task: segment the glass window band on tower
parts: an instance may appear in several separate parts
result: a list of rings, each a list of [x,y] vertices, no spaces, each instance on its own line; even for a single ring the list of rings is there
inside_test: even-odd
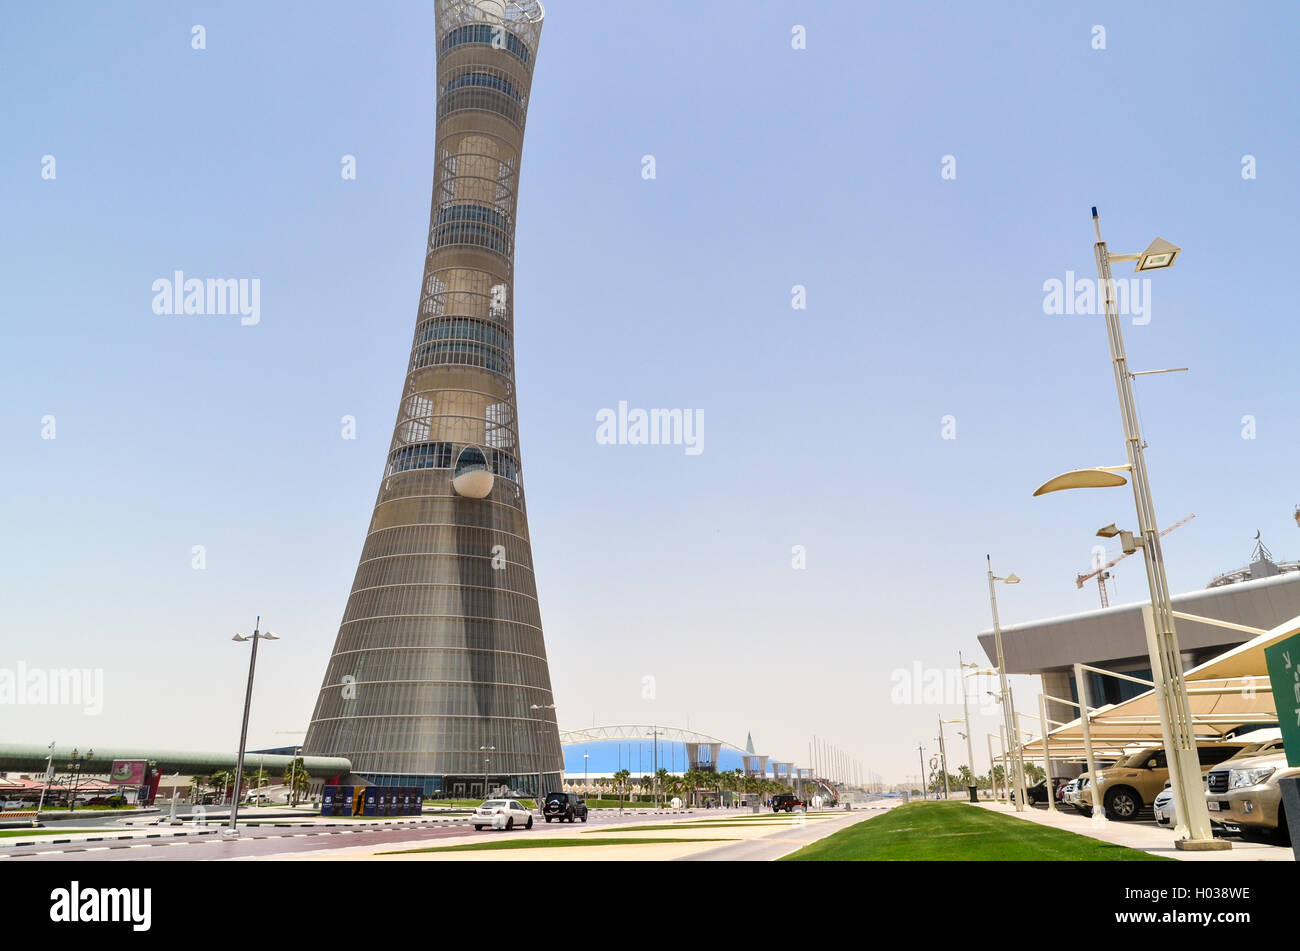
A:
[[[424,273],[410,358],[380,488],[352,587],[305,742],[307,752],[348,757],[355,779],[386,785],[418,785],[447,795],[532,794],[558,788],[563,764],[536,592],[520,465],[513,349],[513,265],[517,189],[527,107],[544,11],[537,0],[437,0],[438,96],[434,181]]]

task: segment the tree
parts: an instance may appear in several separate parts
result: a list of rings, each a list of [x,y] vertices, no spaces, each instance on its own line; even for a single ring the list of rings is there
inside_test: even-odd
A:
[[[209,778],[208,782],[214,790],[220,790],[222,793],[222,801],[224,804],[226,790],[234,786],[234,770],[220,770],[212,774]]]
[[[251,796],[253,791],[269,784],[270,780],[270,776],[267,771],[259,767],[259,768],[245,772],[243,782],[241,786],[244,796]]]
[[[303,758],[297,756],[286,769],[283,778],[284,782],[291,788],[292,806],[297,806],[299,793],[304,793],[310,790],[310,776],[305,768]]]
[[[621,769],[614,773],[613,780],[618,787],[620,792],[620,811],[624,810],[623,809],[626,787],[631,775],[629,770],[625,769]]]
[[[661,802],[663,793],[666,789],[669,782],[672,779],[667,768],[660,767],[654,775],[656,794],[656,805]]]

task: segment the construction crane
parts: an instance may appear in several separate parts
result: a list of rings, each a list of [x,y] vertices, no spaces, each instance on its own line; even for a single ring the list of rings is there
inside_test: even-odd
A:
[[[1108,593],[1105,583],[1111,576],[1108,570],[1133,553],[1129,552],[1120,555],[1104,565],[1088,573],[1081,573],[1076,576],[1076,585],[1080,590],[1088,580],[1096,578],[1099,587],[1101,607],[1109,607]],[[1161,538],[1195,518],[1195,514],[1193,513],[1159,533]]]

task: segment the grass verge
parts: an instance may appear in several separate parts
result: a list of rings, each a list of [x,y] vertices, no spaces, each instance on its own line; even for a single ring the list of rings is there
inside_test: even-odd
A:
[[[1172,861],[1160,856],[999,814],[969,804],[936,802],[902,805],[811,844],[785,857],[785,861]]]

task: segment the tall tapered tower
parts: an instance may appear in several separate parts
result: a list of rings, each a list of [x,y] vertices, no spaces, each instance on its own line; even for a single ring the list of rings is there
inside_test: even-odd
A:
[[[427,793],[484,795],[499,785],[528,794],[557,788],[563,765],[535,586],[520,462],[513,361],[513,263],[517,190],[528,100],[544,12],[537,0],[437,0],[437,105],[436,154],[429,236],[413,344],[383,478],[352,588],[305,742],[307,753],[349,757],[354,773],[380,785],[424,785]]]

